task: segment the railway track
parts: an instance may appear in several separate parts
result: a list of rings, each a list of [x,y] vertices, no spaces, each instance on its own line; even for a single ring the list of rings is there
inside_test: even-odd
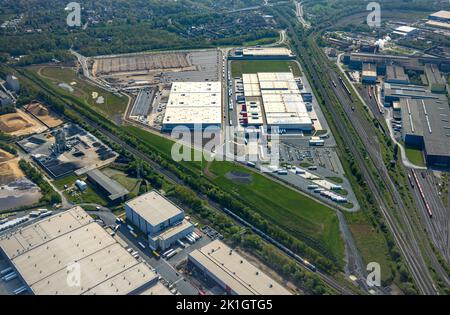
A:
[[[149,164],[158,172],[165,176],[169,182],[186,187],[190,189],[191,188],[175,175],[162,167],[143,153],[133,147],[111,132],[102,127],[101,125],[95,122],[78,112],[76,108],[71,107],[66,101],[57,94],[43,86],[40,82],[31,77],[28,76],[24,73],[20,73],[36,84],[48,93],[64,102],[66,108],[76,111],[84,121],[86,123],[107,137],[113,142],[121,146],[131,153]],[[327,274],[317,268],[315,272],[326,284],[341,294],[348,295],[355,294],[351,290],[337,281]],[[296,260],[302,268],[312,271],[304,263],[304,261],[299,261],[298,254],[296,259],[289,253],[295,254],[283,245],[281,243],[274,241],[276,242],[269,242],[287,255]],[[225,210],[218,204],[204,195],[199,195],[199,197],[207,202],[213,208],[221,212]],[[236,218],[228,214],[234,221]],[[262,238],[267,241],[267,238]]]
[[[327,60],[320,60],[320,66],[318,61],[322,53],[318,50],[308,53],[303,53],[304,63],[308,66],[312,66],[314,70],[309,72],[319,91],[324,96],[324,105],[332,116],[338,131],[348,146],[379,206],[393,234],[394,238],[402,253],[420,291],[425,294],[436,294],[437,292],[430,274],[421,252],[421,247],[416,237],[418,231],[412,230],[409,214],[400,195],[390,177],[380,153],[380,147],[376,135],[369,133],[366,120],[360,118],[357,111],[353,112],[351,94],[339,84],[333,84],[336,99],[345,113],[339,113],[333,104],[335,103],[328,93],[324,82],[339,82],[339,77],[329,65]],[[400,225],[386,201],[377,181],[366,164],[368,159],[372,160],[380,179],[388,191],[400,213],[404,224]],[[287,24],[292,40],[299,50],[302,46],[294,28],[288,18],[283,16],[285,24]],[[357,137],[359,137],[367,155],[358,149]],[[357,134],[351,134],[347,126],[350,122]],[[332,89],[330,84],[328,88]]]

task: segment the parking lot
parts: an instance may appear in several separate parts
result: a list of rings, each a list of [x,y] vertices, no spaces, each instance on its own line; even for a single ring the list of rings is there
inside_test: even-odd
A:
[[[344,175],[344,171],[334,148],[320,147],[311,147],[306,143],[300,146],[295,146],[290,143],[283,142],[280,146],[280,158],[281,162],[287,163],[292,165],[303,166],[311,165],[320,166],[334,173],[332,176],[340,176]]]
[[[212,238],[198,230],[194,230],[201,238],[191,245],[186,238],[181,239],[185,246],[180,245],[182,244],[176,243],[169,248],[177,252],[173,257],[166,259],[162,257],[160,258],[156,258],[148,247],[148,242],[142,235],[136,238],[131,234],[126,224],[121,224],[116,233],[128,246],[138,253],[139,257],[138,259],[143,259],[159,274],[161,283],[168,287],[174,294],[191,295],[195,295],[199,294],[199,289],[198,284],[194,283],[190,280],[188,280],[179,268],[187,259],[189,253],[204,246],[213,240]],[[104,220],[105,224],[111,224],[111,215],[108,219]],[[220,235],[211,231],[210,236],[220,237]],[[146,245],[145,250],[140,246],[139,242]],[[168,249],[160,252],[160,254],[168,251]],[[100,217],[104,219],[104,215]]]

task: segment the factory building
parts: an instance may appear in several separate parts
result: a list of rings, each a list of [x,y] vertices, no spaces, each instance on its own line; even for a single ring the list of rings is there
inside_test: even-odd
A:
[[[400,100],[402,127],[402,138],[407,146],[419,148],[424,150],[426,161],[428,166],[433,166],[446,168],[450,168],[450,110],[445,97],[438,99],[413,99],[405,98]]]
[[[436,93],[446,93],[446,82],[438,68],[435,64],[426,64],[425,67],[425,72],[431,92]]]
[[[250,48],[236,49],[234,58],[233,56],[229,59],[236,59],[255,60],[278,60],[295,59],[295,54],[293,54],[291,50],[286,48],[280,47],[252,47]]]
[[[117,203],[122,201],[125,199],[129,192],[128,190],[116,181],[110,178],[104,174],[98,169],[94,169],[86,173],[88,180],[105,195],[107,196],[108,200],[112,203]]]
[[[414,85],[397,84],[389,83],[384,83],[382,90],[382,95],[384,99],[384,105],[388,107],[392,106],[393,102],[397,102],[401,99],[407,98],[418,99],[438,99],[442,96],[438,94],[429,93],[431,92],[425,87]]]
[[[377,73],[376,64],[370,63],[363,63],[362,68],[362,75],[361,77],[362,83],[375,84],[377,80]]]
[[[312,130],[313,123],[308,113],[307,107],[293,75],[291,72],[279,72],[275,73],[267,72],[252,74],[243,74],[244,94],[246,102],[248,108],[247,102],[254,102],[262,105],[266,123],[269,128],[276,127],[292,130],[301,130],[308,131]]]
[[[386,68],[386,75],[385,82],[389,83],[400,84],[409,84],[409,79],[403,67],[398,65],[388,65]]]
[[[413,27],[407,26],[399,26],[393,31],[393,35],[394,34],[405,37],[414,35],[418,33],[418,29]]]
[[[6,81],[7,87],[10,91],[17,93],[20,91],[20,84],[18,78],[13,75],[9,75],[6,77]]]
[[[429,14],[428,20],[425,25],[435,28],[440,28],[450,30],[450,11],[441,10],[430,15]]]
[[[222,90],[220,82],[174,82],[172,85],[163,121],[163,131],[169,132],[178,126],[184,126],[190,129],[194,129],[197,125],[202,127],[203,129],[210,126],[220,128],[222,121]]]
[[[225,290],[229,295],[290,295],[290,292],[248,261],[221,241],[215,240],[207,245],[190,253],[188,257],[188,262],[194,266]]]
[[[446,72],[450,71],[450,62],[447,58],[443,58],[427,56],[428,57],[420,56],[405,56],[387,55],[368,53],[348,53],[343,55],[343,61],[350,69],[357,70],[361,70],[364,63],[375,63],[377,67],[377,75],[384,75],[386,70],[386,66],[394,63],[408,69],[419,71],[423,71],[423,64],[430,63],[438,65],[439,69]]]
[[[126,218],[142,231],[147,236],[150,244],[155,249],[159,248],[163,250],[182,238],[194,231],[194,227],[190,222],[185,219],[184,211],[156,191],[152,191],[137,197],[129,201],[125,204]]]
[[[123,295],[143,293],[158,284],[158,277],[145,262],[138,261],[114,238],[88,215],[81,207],[77,206],[69,210],[44,218],[5,234],[0,237],[0,252],[8,261],[29,292],[36,295]]]

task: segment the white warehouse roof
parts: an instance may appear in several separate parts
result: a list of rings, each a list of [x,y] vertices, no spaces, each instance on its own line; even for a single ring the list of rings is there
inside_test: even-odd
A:
[[[156,226],[184,212],[177,206],[153,189],[152,191],[137,197],[127,202],[126,205],[129,207],[151,225]]]
[[[190,125],[197,124],[211,124],[220,125],[222,121],[222,107],[221,86],[221,82],[174,82],[172,86],[163,121],[163,125],[168,124]]]
[[[130,294],[145,286],[150,282],[155,280],[156,276],[145,263],[137,261],[111,236],[86,213],[82,208],[78,206],[69,210],[41,220],[4,235],[0,239],[0,247],[34,293],[38,295],[109,294]],[[74,285],[68,282],[68,271],[74,262],[79,263],[80,279],[80,286]]]
[[[215,240],[207,245],[190,253],[189,258],[220,280],[224,284],[240,295],[290,295],[291,293],[286,289],[256,267],[221,241]]]

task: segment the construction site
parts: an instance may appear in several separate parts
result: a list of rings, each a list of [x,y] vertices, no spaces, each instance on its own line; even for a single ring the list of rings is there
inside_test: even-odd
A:
[[[21,109],[17,109],[15,113],[11,113],[0,115],[0,131],[11,136],[17,137],[22,136],[33,134],[41,133],[47,130],[48,128],[40,122],[32,117],[28,115],[23,111]]]
[[[39,188],[33,183],[27,179],[18,164],[19,159],[13,155],[5,151],[0,149],[0,210],[7,210],[34,204],[40,199],[41,195]]]
[[[59,126],[63,124],[63,121],[54,113],[49,110],[46,105],[43,104],[39,102],[36,101],[31,103],[24,106],[24,109],[48,128],[54,128]]]
[[[128,91],[138,90],[143,87],[155,86],[156,84],[178,81],[211,81],[218,80],[218,69],[217,65],[219,58],[219,50],[200,50],[198,51],[186,51],[136,54],[105,56],[93,57],[88,60],[88,66],[90,73],[99,83],[103,84],[107,87],[113,87],[119,90]]]
[[[67,124],[62,127],[47,133],[32,136],[22,140],[17,143],[24,151],[31,155],[34,160],[53,178],[59,178],[74,173],[78,176],[96,168],[108,165],[117,157],[117,154],[95,137],[77,125],[73,124]]]

